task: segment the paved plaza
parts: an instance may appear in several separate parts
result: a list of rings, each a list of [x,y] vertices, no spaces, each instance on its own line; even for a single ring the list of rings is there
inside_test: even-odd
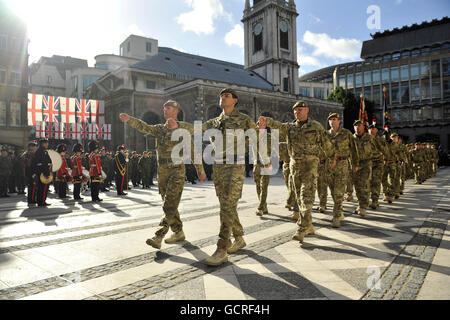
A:
[[[284,300],[308,299],[321,300],[396,299],[450,299],[450,232],[448,225],[450,214],[450,168],[441,168],[436,176],[422,185],[415,185],[412,180],[407,181],[405,194],[393,204],[382,203],[378,210],[368,210],[365,219],[353,214],[357,201],[344,202],[345,218],[340,229],[331,228],[331,195],[328,200],[328,210],[323,214],[316,211],[312,215],[316,234],[306,238],[303,244],[290,240],[297,226],[290,218],[291,213],[284,207],[287,191],[282,177],[278,175],[271,178],[268,200],[269,214],[259,218],[255,213],[257,206],[257,194],[252,178],[246,179],[238,211],[244,229],[247,247],[229,256],[229,262],[219,267],[207,267],[201,262],[215,251],[219,226],[219,204],[212,181],[194,185],[186,184],[179,210],[184,226],[186,241],[173,245],[163,244],[160,252],[146,245],[145,240],[153,235],[162,215],[161,200],[156,186],[149,190],[131,189],[126,197],[118,198],[113,191],[102,194],[103,203],[92,203],[88,194],[84,195],[84,202],[63,201],[50,194],[50,208],[27,208],[25,197],[16,195],[0,201],[0,299],[61,300]]]

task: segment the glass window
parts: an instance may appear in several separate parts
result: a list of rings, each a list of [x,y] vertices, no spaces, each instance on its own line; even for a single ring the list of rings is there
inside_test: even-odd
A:
[[[392,100],[392,104],[398,104],[400,101],[400,92],[399,85],[394,83],[393,82],[391,89]]]
[[[0,126],[5,126],[6,124],[6,102],[4,101],[0,101]]]
[[[374,71],[373,69],[373,85],[377,85],[380,84],[380,71],[379,69],[375,69]]]
[[[433,116],[433,114],[432,107],[430,106],[426,106],[422,108],[422,114],[423,120],[431,120]]]
[[[400,59],[400,53],[394,53],[392,56],[392,60],[396,60]]]
[[[391,67],[391,82],[398,82],[399,80],[399,67],[395,66],[397,67]]]
[[[21,106],[19,102],[11,102],[10,105],[9,122],[9,126],[13,126],[15,127],[20,126],[21,120]]]
[[[443,52],[443,53],[449,50],[450,50],[450,43],[446,43],[442,45],[441,48],[441,52]]]
[[[432,98],[435,99],[440,99],[441,97],[441,89],[440,80],[438,79],[433,79],[432,86]]]
[[[431,51],[429,47],[425,47],[427,48],[422,48],[421,51],[421,55],[428,55],[430,52]]]
[[[401,122],[409,122],[410,120],[410,109],[404,109],[400,110],[400,117],[399,117]]]
[[[152,46],[151,42],[146,42],[146,52],[150,53],[151,51]]]
[[[416,49],[417,50],[413,50],[411,53],[412,56],[415,57],[419,56],[420,55],[420,51]]]
[[[417,63],[413,64],[411,64],[411,80],[415,80],[419,79],[419,64]]]
[[[0,50],[7,50],[7,36],[5,35],[0,35]]]
[[[381,94],[381,90],[380,86],[374,86],[373,89],[373,101],[376,106],[380,106],[381,104],[380,105]]]
[[[391,55],[389,54],[387,54],[383,56],[383,61],[389,61],[391,59]]]
[[[401,57],[402,59],[406,59],[410,57],[410,51],[404,51],[401,53]]]
[[[435,120],[439,120],[443,119],[443,115],[442,108],[433,108],[433,119]]]
[[[73,85],[73,89],[74,91],[78,91],[78,77],[73,77],[72,80]]]
[[[338,86],[339,86],[345,89],[346,83],[345,84],[346,80],[346,75],[344,74],[345,75],[340,75],[339,77],[339,81]]]
[[[374,58],[374,62],[376,63],[381,62],[382,58],[381,56],[378,56]]]
[[[422,62],[420,63],[421,69],[421,76],[422,80],[424,78],[428,79],[430,75],[429,65],[428,62]]]
[[[364,90],[365,99],[368,101],[372,101],[372,94],[371,89],[370,87],[366,87]]]
[[[407,83],[402,83],[401,86],[401,103],[403,104],[408,103],[410,102],[409,89],[409,84]]]
[[[447,80],[444,80],[443,84],[444,92],[444,98],[450,98],[450,79],[445,79]]]
[[[263,48],[263,28],[261,24],[259,22],[254,28],[253,38],[254,42],[254,48],[253,52],[255,53],[262,50]]]
[[[83,80],[83,90],[85,90],[93,83],[99,79],[99,77],[92,76],[90,77],[84,77]]]
[[[382,71],[382,82],[383,84],[388,83],[389,83],[389,69],[387,68],[383,68]]]
[[[422,100],[425,100],[430,99],[430,81],[427,79],[422,79],[421,84],[421,92]]]
[[[21,74],[13,71],[13,72],[10,73],[10,84],[14,86],[21,86]]]
[[[362,86],[362,75],[359,71],[359,73],[356,73],[355,76],[355,87],[358,88]]]
[[[449,76],[450,76],[450,58],[444,58],[442,59],[443,75],[444,77]]]
[[[440,46],[435,46],[431,48],[431,54],[439,54],[440,52]]]
[[[146,83],[147,90],[148,89],[155,89],[156,87],[156,83],[153,81],[149,81],[149,79]]]
[[[347,77],[347,89],[353,89],[354,87],[354,75],[352,74],[348,74]]]
[[[432,78],[440,78],[440,60],[435,60],[431,61],[431,74]]]
[[[287,21],[281,21],[280,24],[280,47],[283,49],[289,50],[289,39],[288,26],[286,22]]]
[[[322,88],[314,88],[314,98],[323,99],[325,98],[324,93],[324,89]]]
[[[413,121],[422,121],[422,109],[420,108],[418,109],[413,109]]]
[[[0,84],[6,84],[6,70],[0,70]]]
[[[400,67],[401,77],[401,81],[408,81],[409,79],[409,69],[408,65],[403,65]]]
[[[309,88],[305,87],[300,87],[300,95],[305,96],[310,96],[309,92]]]
[[[413,81],[415,82],[411,82],[411,102],[420,100],[420,91],[419,82],[417,81]]]
[[[371,78],[371,71],[365,71],[364,74],[364,86],[371,86],[372,81]]]

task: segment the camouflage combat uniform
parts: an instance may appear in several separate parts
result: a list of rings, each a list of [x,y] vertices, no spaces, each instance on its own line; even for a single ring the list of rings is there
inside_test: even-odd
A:
[[[299,209],[297,204],[293,182],[293,176],[290,172],[290,157],[288,152],[287,143],[282,141],[279,145],[280,155],[280,161],[283,161],[283,176],[286,186],[288,190],[288,197],[286,201],[286,208],[294,211],[292,218],[297,221],[299,218]]]
[[[344,218],[343,207],[343,201],[348,179],[351,175],[352,169],[349,169],[348,163],[351,162],[353,168],[358,165],[358,153],[354,137],[350,131],[344,128],[340,128],[336,133],[333,129],[327,130],[327,135],[333,145],[335,152],[336,166],[333,168],[329,168],[330,173],[328,183],[333,199],[334,204],[333,213],[333,220],[341,220]]]
[[[321,212],[325,212],[327,203],[328,190],[329,170],[329,163],[326,154],[322,149],[319,156],[318,175],[317,188],[317,192],[319,199],[319,208],[316,208]]]
[[[149,125],[138,119],[130,117],[129,125],[143,133],[149,134],[156,138],[156,147],[158,160],[159,164],[158,169],[158,182],[159,192],[162,198],[164,215],[159,225],[160,227],[155,233],[157,237],[164,238],[170,228],[175,234],[181,232],[183,227],[178,210],[178,208],[181,198],[185,180],[185,167],[184,163],[178,164],[173,163],[171,155],[173,149],[180,141],[171,141],[171,137],[174,130],[169,129],[165,124],[153,125]],[[184,128],[193,127],[192,124],[179,122],[179,126]],[[196,165],[196,168],[200,175],[204,173],[202,165]]]
[[[254,162],[253,172],[256,189],[259,201],[259,205],[257,211],[257,215],[261,216],[268,213],[267,202],[268,187],[270,182],[270,175],[261,174],[261,171],[264,167],[259,159],[255,159]],[[271,135],[267,133],[267,146],[268,156],[270,157],[271,151],[270,153],[271,143]],[[259,142],[257,145],[259,146]]]
[[[385,167],[384,167],[382,183],[383,187],[383,192],[385,196],[384,200],[392,203],[395,193],[396,180],[398,168],[397,162],[400,157],[399,152],[400,152],[398,144],[393,141],[389,139],[386,143],[386,154]]]
[[[372,202],[370,206],[372,209],[376,209],[379,205],[378,203],[380,195],[384,166],[384,162],[386,151],[386,142],[381,136],[377,135],[378,136],[374,136],[374,140],[376,148],[373,150],[372,159],[372,170],[370,188],[371,198]]]
[[[292,238],[301,242],[304,236],[314,233],[312,222],[312,209],[314,202],[316,186],[317,186],[319,159],[320,153],[323,149],[327,157],[334,157],[334,151],[330,142],[326,136],[325,130],[321,124],[311,119],[301,122],[297,120],[290,123],[282,123],[267,117],[267,126],[271,128],[280,130],[280,140],[286,139],[290,156],[290,171],[293,176],[296,199],[300,209],[301,217],[297,222],[298,228],[297,234]]]

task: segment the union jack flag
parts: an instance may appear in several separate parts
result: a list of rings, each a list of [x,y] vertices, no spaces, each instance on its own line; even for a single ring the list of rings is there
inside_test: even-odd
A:
[[[88,100],[82,99],[75,99],[76,113],[76,122],[79,123],[84,123],[86,122],[90,123],[90,104]]]
[[[88,136],[89,140],[98,140],[98,128],[97,124],[93,123],[92,123],[88,125],[89,130],[88,131]]]
[[[52,123],[53,122],[60,122],[60,117],[59,113],[60,109],[60,99],[59,97],[47,96],[43,96],[42,105],[43,121]]]
[[[42,121],[36,121],[36,138],[44,138],[45,136],[45,128]]]
[[[70,136],[71,140],[80,140],[81,138],[81,131],[80,124],[78,123],[70,123]]]
[[[28,125],[33,126],[37,125],[37,121],[42,122],[42,95],[30,94],[29,92],[28,97]]]
[[[83,122],[78,124],[80,125],[79,127],[81,134],[81,139],[83,140],[87,140],[88,138],[89,124],[87,122]]]

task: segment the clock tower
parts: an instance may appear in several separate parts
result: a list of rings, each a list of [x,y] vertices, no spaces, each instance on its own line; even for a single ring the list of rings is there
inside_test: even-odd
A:
[[[245,68],[253,71],[257,73],[274,85],[275,90],[296,95],[299,94],[298,76],[297,48],[296,19],[298,15],[294,0],[253,0],[251,7],[250,0],[246,0],[244,14],[242,21],[244,25],[245,43],[244,47],[245,55]]]

